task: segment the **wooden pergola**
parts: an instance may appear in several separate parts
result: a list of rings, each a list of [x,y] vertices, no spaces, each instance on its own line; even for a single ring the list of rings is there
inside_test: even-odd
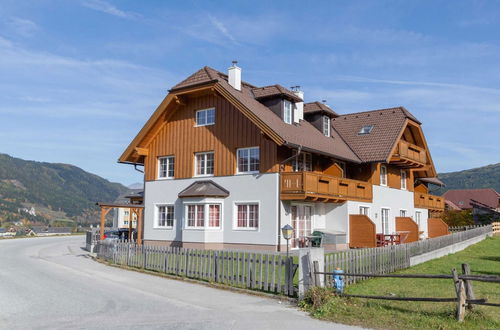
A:
[[[137,218],[137,244],[142,245],[143,217],[143,212],[144,206],[136,204],[118,204],[102,203],[98,202],[97,204],[100,208],[101,212],[100,219],[100,240],[104,240],[105,219],[110,210],[117,208],[129,209],[130,211],[131,218],[129,221],[129,237],[128,238],[130,242],[132,239],[133,226],[132,225],[133,214],[136,214]]]

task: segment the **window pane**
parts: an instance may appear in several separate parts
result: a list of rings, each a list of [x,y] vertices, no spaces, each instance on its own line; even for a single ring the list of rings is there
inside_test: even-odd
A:
[[[198,175],[202,175],[206,173],[204,173],[205,165],[205,159],[204,154],[197,154],[196,157],[196,174]]]
[[[214,154],[212,153],[207,153],[206,156],[206,169],[205,174],[214,174]]]
[[[249,166],[249,171],[259,171],[260,159],[260,157],[259,148],[253,148],[249,150],[250,155]]]
[[[164,226],[165,224],[165,208],[164,206],[160,206],[159,208],[158,206],[158,226]]]
[[[196,227],[204,227],[204,205],[197,205],[196,222]]]
[[[171,227],[173,227],[174,217],[174,207],[172,206],[168,206],[166,209],[166,226]]]
[[[188,208],[188,227],[194,227],[195,225],[195,205],[189,205]]]
[[[208,109],[210,110],[206,110],[206,124],[214,124],[215,122],[215,109]]]
[[[247,205],[238,205],[237,208],[237,227],[238,227],[242,228],[247,227]]]
[[[219,227],[220,225],[220,205],[218,204],[212,204],[210,205],[209,206],[209,227]]]
[[[173,157],[169,157],[168,160],[169,160],[168,165],[168,177],[174,177],[175,158]]]
[[[248,226],[252,228],[258,228],[258,220],[259,222],[258,215],[258,205],[249,205],[249,217],[248,215],[249,220],[249,224]]]
[[[205,125],[206,123],[206,112],[204,111],[197,111],[196,114],[196,124],[199,125]]]
[[[330,118],[327,116],[323,116],[323,134],[326,136],[330,136]]]
[[[249,150],[247,149],[239,149],[238,152],[238,171],[240,172],[244,172],[248,171],[248,156]]]
[[[285,100],[284,103],[284,121],[287,123],[291,124],[292,120],[292,106],[291,102]]]

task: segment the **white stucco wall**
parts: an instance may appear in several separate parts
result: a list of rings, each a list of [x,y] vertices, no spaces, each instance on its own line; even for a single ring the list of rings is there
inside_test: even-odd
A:
[[[217,177],[210,177],[183,179],[150,181],[145,183],[145,203],[144,240],[160,240],[192,242],[255,244],[277,245],[278,191],[278,174],[273,172],[268,174],[244,175]],[[222,204],[221,229],[185,229],[185,210],[184,203],[191,203],[204,202],[216,202]],[[205,200],[200,198],[180,199],[177,194],[193,183],[200,180],[212,180],[230,192],[228,197],[221,199],[209,199]],[[234,228],[235,216],[235,202],[259,202],[259,230],[238,230]],[[174,225],[173,229],[155,228],[154,224],[156,209],[158,204],[169,204],[174,205]]]
[[[419,229],[420,231],[424,231],[424,237],[427,237],[427,227],[428,209],[419,209],[414,207],[414,192],[377,185],[373,185],[373,199],[372,203],[349,201],[346,203],[348,208],[348,214],[359,214],[359,210],[360,206],[365,206],[369,207],[369,217],[376,225],[376,229],[377,233],[382,232],[381,209],[384,208],[389,208],[389,232],[392,233],[396,231],[395,224],[395,217],[400,217],[400,210],[405,209],[408,217],[410,217],[415,220],[415,211],[421,211],[421,223]]]

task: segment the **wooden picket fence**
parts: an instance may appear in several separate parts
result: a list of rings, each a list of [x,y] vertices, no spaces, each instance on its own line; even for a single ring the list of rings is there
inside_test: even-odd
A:
[[[180,276],[242,288],[292,296],[296,295],[297,290],[293,280],[297,266],[293,264],[293,258],[284,256],[277,253],[259,253],[242,251],[191,249],[174,247],[143,245],[137,245],[133,243],[121,242],[104,242],[99,243],[97,257],[112,263],[137,268],[168,274]]]
[[[410,258],[430,252],[479,236],[492,232],[492,224],[471,229],[466,231],[462,231],[443,236],[405,244],[373,248],[355,249],[345,251],[341,251],[325,255],[325,272],[333,272],[337,267],[348,273],[379,274],[386,274],[410,267]],[[351,284],[367,278],[360,276],[346,278],[345,284]],[[331,277],[326,277],[327,285],[331,284]]]

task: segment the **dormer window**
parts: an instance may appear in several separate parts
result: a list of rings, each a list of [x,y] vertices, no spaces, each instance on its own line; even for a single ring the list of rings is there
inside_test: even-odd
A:
[[[284,105],[284,108],[283,119],[285,123],[290,124],[292,123],[292,104],[290,101],[286,100],[283,101]]]
[[[330,136],[330,129],[331,125],[330,118],[328,116],[324,115],[323,118],[323,134],[328,137]]]
[[[373,125],[366,125],[361,128],[361,129],[358,133],[358,135],[365,135],[370,134],[373,128]]]

